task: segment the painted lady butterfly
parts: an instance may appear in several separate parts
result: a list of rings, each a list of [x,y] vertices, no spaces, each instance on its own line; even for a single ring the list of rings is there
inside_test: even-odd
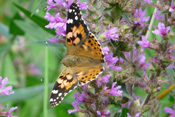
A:
[[[63,99],[67,94],[68,93],[78,86],[84,85],[90,81],[94,80],[103,70],[104,56],[102,49],[99,43],[95,37],[89,30],[81,15],[80,9],[78,5],[76,3],[72,3],[68,12],[68,16],[66,25],[67,25],[66,29],[67,47],[67,55],[62,61],[62,62],[66,67],[62,72],[58,78],[53,88],[50,99],[50,106],[57,106]]]

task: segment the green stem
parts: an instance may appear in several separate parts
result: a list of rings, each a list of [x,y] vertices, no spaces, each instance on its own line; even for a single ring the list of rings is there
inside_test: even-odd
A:
[[[157,8],[155,7],[151,20],[149,25],[148,30],[146,34],[146,35],[147,40],[151,31],[152,27],[155,17],[154,13],[158,12],[157,11]]]
[[[44,112],[44,117],[48,117],[48,111],[47,113],[48,107],[47,103],[48,101],[48,46],[46,46],[45,49],[45,73],[44,86],[44,104],[43,108]]]

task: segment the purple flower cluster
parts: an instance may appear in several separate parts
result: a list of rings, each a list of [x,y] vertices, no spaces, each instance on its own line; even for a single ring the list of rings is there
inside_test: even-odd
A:
[[[114,65],[117,63],[118,59],[118,57],[113,57],[113,53],[112,52],[108,53],[109,49],[107,46],[103,48],[104,53],[106,54],[105,59],[108,64],[108,66],[107,67],[116,71],[120,71],[123,69],[121,67]]]
[[[12,89],[12,86],[4,87],[7,83],[8,79],[6,76],[2,81],[2,77],[0,75],[0,94],[5,95],[15,94],[14,93],[14,91],[11,92],[10,90]]]
[[[125,56],[127,60],[132,62],[134,65],[134,69],[141,69],[145,70],[149,67],[149,63],[146,62],[146,58],[144,53],[142,54],[140,54],[140,50],[136,50],[133,52],[133,56],[131,52],[125,52]]]
[[[116,86],[117,82],[114,82],[111,87],[111,88],[106,87],[106,83],[107,85],[109,82],[110,75],[108,74],[103,76],[95,82],[93,82],[97,84],[96,86],[95,84],[97,91],[99,88],[99,91],[95,93],[92,92],[88,89],[86,84],[81,87],[83,87],[83,91],[82,89],[81,93],[77,91],[78,92],[74,94],[75,100],[72,104],[74,108],[73,110],[68,110],[69,115],[70,113],[79,112],[83,112],[83,114],[86,110],[82,109],[80,105],[90,104],[88,105],[92,106],[91,111],[93,111],[96,115],[100,115],[104,117],[110,115],[110,110],[107,110],[106,107],[108,107],[108,95],[117,97],[122,96],[122,92],[124,92],[120,90],[121,88],[121,86]],[[99,102],[104,102],[100,104]],[[86,106],[85,107],[86,109]]]
[[[143,4],[140,2],[135,3],[135,5],[127,4],[122,3],[118,1],[113,1],[103,2],[101,7],[93,7],[94,3],[89,0],[87,4],[91,6],[89,8],[86,12],[84,19],[92,24],[93,33],[95,34],[100,41],[103,48],[102,49],[105,56],[105,62],[104,66],[105,70],[103,72],[96,81],[91,81],[90,83],[86,84],[79,89],[75,95],[74,93],[75,100],[72,104],[75,110],[68,110],[68,113],[81,112],[89,115],[90,116],[100,116],[104,117],[113,115],[112,111],[108,108],[111,103],[120,101],[120,99],[123,99],[121,86],[119,86],[119,83],[125,83],[127,91],[133,98],[133,100],[128,100],[125,105],[130,105],[125,107],[129,108],[129,112],[125,115],[129,117],[133,116],[138,117],[148,110],[143,110],[147,107],[150,107],[153,111],[156,104],[150,102],[149,97],[155,97],[157,96],[155,92],[161,91],[162,78],[167,75],[166,68],[174,68],[174,64],[175,58],[173,54],[175,47],[171,41],[172,38],[171,25],[174,24],[174,20],[171,20],[175,9],[174,2],[173,0],[165,9],[161,4],[154,3],[152,0],[143,0],[148,4]],[[47,12],[45,17],[50,23],[46,26],[47,28],[56,29],[56,37],[48,40],[51,42],[59,42],[57,39],[58,36],[63,36],[65,39],[66,23],[66,16],[65,12],[68,11],[70,5],[73,1],[63,0],[60,1],[56,0],[48,0]],[[153,26],[154,28],[157,27],[155,30],[148,29],[148,25],[152,27],[152,23],[148,24],[154,17],[150,20],[150,16],[146,16],[146,6],[150,5],[157,8],[157,11],[153,14],[158,22],[159,20],[158,26]],[[140,87],[148,96],[143,100],[149,101],[145,102],[141,99],[136,99],[133,89],[137,88]],[[125,6],[119,10],[122,11],[122,15],[127,14],[127,17],[120,16],[120,12],[118,15],[119,19],[115,19],[116,4],[120,6]],[[82,3],[78,0],[78,3],[81,9],[87,9],[86,3]],[[148,33],[153,33],[160,36],[157,38],[152,38]],[[51,14],[50,10],[55,8],[58,12],[55,14]],[[166,111],[174,115],[174,112],[170,109],[165,108]],[[156,54],[148,56],[153,50]],[[95,19],[97,14],[100,14],[99,18]],[[93,89],[93,91],[88,88],[89,85]],[[106,9],[106,11],[102,13],[102,9]],[[115,112],[115,114],[122,112],[120,110],[119,112]],[[123,104],[120,105],[124,108]]]

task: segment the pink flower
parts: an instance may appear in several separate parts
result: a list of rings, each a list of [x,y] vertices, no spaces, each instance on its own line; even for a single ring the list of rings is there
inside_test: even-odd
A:
[[[170,29],[170,26],[169,26],[166,28],[164,24],[160,22],[159,21],[158,27],[159,28],[153,31],[151,31],[155,34],[157,34],[163,37],[165,37]]]
[[[99,85],[103,84],[101,85],[106,84],[108,83],[111,76],[112,75],[108,74],[103,76],[102,76],[100,80],[96,80],[97,84]]]
[[[149,48],[150,47],[150,43],[145,36],[142,36],[142,41],[138,41],[137,43],[143,48],[141,49]]]
[[[172,1],[171,6],[169,10],[169,12],[173,12],[175,10],[174,1]]]
[[[115,66],[115,64],[118,60],[118,57],[113,57],[113,53],[112,52],[108,54],[105,56],[106,63],[107,62],[108,63],[108,67],[111,69],[115,70],[116,71],[120,71],[123,69],[121,67],[117,66]]]
[[[140,117],[141,112],[137,113],[136,113],[135,117]],[[127,117],[133,117],[128,113],[127,113]]]
[[[173,109],[166,107],[164,109],[166,112],[167,113],[173,114],[172,115],[168,117],[175,117],[175,111]]]
[[[96,111],[98,112],[96,113],[102,117],[107,117],[105,116],[110,114],[110,110],[106,110],[105,112]]]
[[[108,29],[108,30],[105,35],[106,35],[106,38],[109,38],[113,40],[113,41],[117,41],[119,36],[120,35],[116,33],[118,29],[117,27],[114,27],[110,29],[109,30],[110,26],[109,24]]]
[[[139,67],[145,70],[146,69],[150,66],[148,65],[150,64],[146,63],[146,59],[145,54],[140,54],[138,57],[139,63]]]
[[[72,103],[72,106],[76,109],[70,110],[68,110],[69,115],[70,114],[76,112],[80,111],[79,110],[79,104],[83,102],[85,99],[85,94],[83,91],[81,94],[77,91],[78,94],[74,93],[74,96],[76,100]]]
[[[49,21],[51,22],[49,24],[45,26],[46,28],[55,29],[56,29],[56,33],[57,35],[55,36],[61,36],[59,35],[65,36],[66,34],[66,20],[67,22],[66,18],[64,19],[61,18],[59,13],[56,14],[54,18],[50,13],[47,12],[45,18]]]
[[[139,25],[144,26],[144,23],[148,21],[149,19],[149,17],[145,17],[146,11],[147,10],[143,11],[142,10],[141,6],[139,9],[136,9],[134,15],[136,19],[134,22],[136,24],[141,24]]]
[[[117,83],[118,82],[114,82],[112,85],[111,89],[109,89],[107,90],[108,87],[105,87],[103,92],[104,94],[108,94],[114,96],[122,96],[122,92],[124,91],[118,90],[122,87],[120,86],[115,87],[115,86]]]
[[[47,40],[51,43],[55,43],[59,42],[58,39],[57,39],[54,37]]]
[[[156,13],[154,13],[155,18],[159,20],[164,20],[164,15],[162,14],[161,16],[161,11],[159,10],[157,10]]]
[[[2,81],[2,77],[0,75],[0,94],[7,95],[14,94],[14,91],[10,92],[10,91],[12,88],[12,86],[9,86],[5,88],[4,87],[6,84],[8,80],[8,78],[6,76]]]
[[[109,50],[108,46],[102,48],[104,54],[108,54]]]
[[[66,24],[67,18],[64,17],[64,18],[60,16],[60,12],[64,11],[68,11],[69,8],[73,1],[71,0],[48,0],[47,3],[48,3],[47,10],[45,17],[49,22],[49,24],[45,26],[46,28],[55,29],[56,29],[56,35],[57,33],[56,37],[60,36],[60,35],[64,37],[66,36]],[[80,0],[78,0],[78,4],[80,7],[80,9],[87,9],[88,7],[85,2],[81,3],[80,4]],[[55,10],[59,12],[57,13],[55,14],[57,15],[52,15],[49,13],[49,9],[50,10],[53,9],[57,9]],[[57,42],[54,38],[54,40],[49,39],[49,40],[51,43],[56,42]]]
[[[19,107],[13,107],[9,109],[11,110],[8,110],[8,104],[6,107],[7,109],[7,113],[6,111],[5,116],[9,117],[13,117],[10,113],[18,108]]]
[[[152,2],[152,0],[143,0],[149,4],[153,3]]]

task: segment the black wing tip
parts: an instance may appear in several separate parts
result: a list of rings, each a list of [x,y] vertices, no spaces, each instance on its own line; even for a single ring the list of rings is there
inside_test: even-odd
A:
[[[71,8],[79,7],[79,5],[75,2],[74,2],[70,5],[70,9]]]

